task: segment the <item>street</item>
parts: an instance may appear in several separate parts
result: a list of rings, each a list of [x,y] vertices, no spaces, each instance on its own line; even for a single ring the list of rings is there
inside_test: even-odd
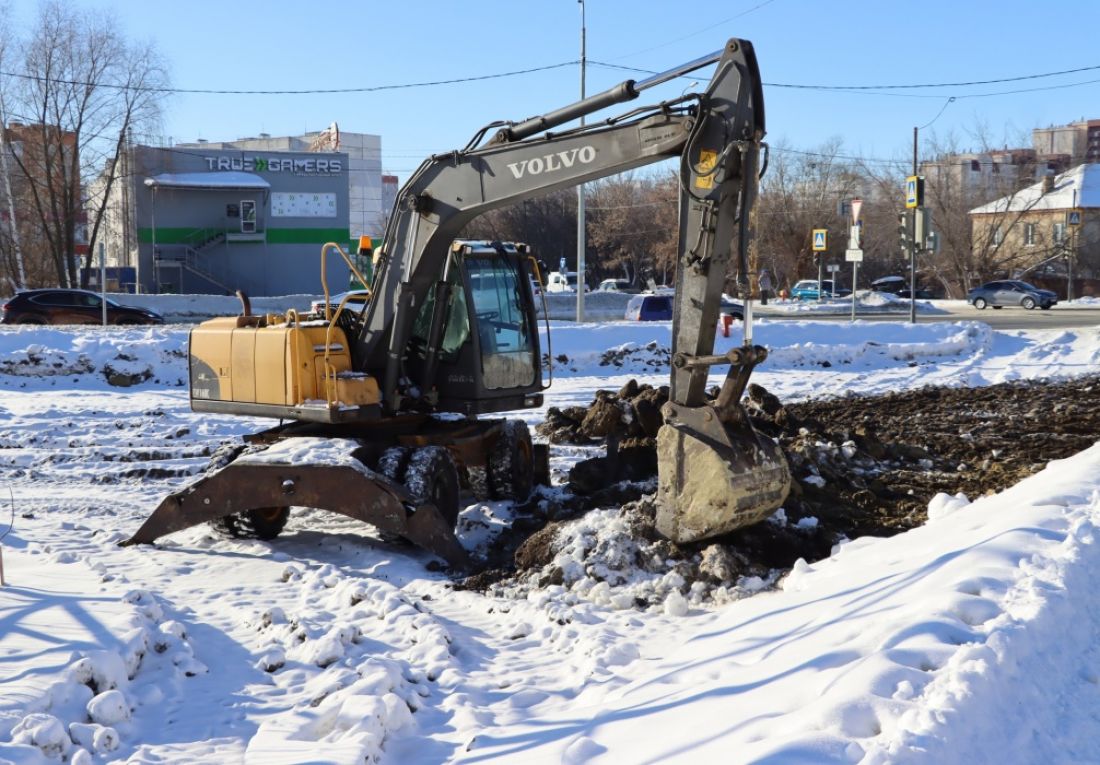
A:
[[[986,322],[995,330],[1076,328],[1085,327],[1100,327],[1100,308],[1069,308],[1056,306],[1048,311],[1013,308],[977,310],[967,305],[942,306],[949,313],[917,314],[917,323],[971,320]],[[767,307],[754,306],[757,318],[826,321],[851,321],[849,312],[827,314],[819,313],[784,312],[771,310]],[[865,321],[883,321],[906,322],[910,319],[908,312],[873,313],[857,312],[857,319]]]

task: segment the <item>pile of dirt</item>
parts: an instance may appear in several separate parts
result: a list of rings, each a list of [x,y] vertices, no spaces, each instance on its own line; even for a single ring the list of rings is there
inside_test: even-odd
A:
[[[647,571],[655,575],[675,572],[684,592],[726,587],[714,572],[763,578],[765,571],[782,573],[802,558],[810,562],[828,556],[836,543],[866,535],[889,536],[925,523],[929,502],[938,494],[964,493],[970,498],[1001,491],[1043,468],[1048,461],[1068,457],[1092,445],[1100,433],[1100,377],[1085,377],[1066,381],[1011,383],[978,388],[928,388],[879,396],[858,396],[785,404],[758,384],[748,386],[745,407],[758,431],[777,440],[789,461],[794,481],[783,512],[770,521],[695,545],[676,545],[660,538],[652,527],[656,468],[655,437],[668,390],[630,382],[619,391],[599,391],[589,407],[553,408],[536,431],[555,444],[610,444],[610,456],[581,461],[570,471],[568,492],[540,504],[548,521],[570,518],[596,507],[615,506],[625,525],[615,533],[633,537],[634,547],[597,538],[579,545],[566,524],[552,523],[533,536],[514,539],[514,571],[505,566],[468,584],[481,588],[513,572],[533,585],[570,584],[570,577],[623,578],[625,571]]]

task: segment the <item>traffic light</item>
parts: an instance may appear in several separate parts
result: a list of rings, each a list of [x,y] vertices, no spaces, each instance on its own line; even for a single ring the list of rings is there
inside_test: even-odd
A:
[[[909,230],[908,223],[908,214],[903,212],[899,214],[899,223],[898,230],[901,246],[903,252],[908,252],[912,241]]]

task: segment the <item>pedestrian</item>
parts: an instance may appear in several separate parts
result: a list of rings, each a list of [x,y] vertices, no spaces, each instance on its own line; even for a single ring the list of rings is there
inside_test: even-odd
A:
[[[766,306],[769,294],[772,288],[772,283],[770,275],[767,269],[761,269],[758,279],[758,283],[761,297],[761,304]]]

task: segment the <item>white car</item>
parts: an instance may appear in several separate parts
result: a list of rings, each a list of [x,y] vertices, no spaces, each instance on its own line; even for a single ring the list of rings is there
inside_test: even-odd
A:
[[[600,282],[596,292],[614,292],[638,294],[641,290],[634,287],[628,280],[620,279],[606,279]]]
[[[335,312],[345,297],[349,297],[343,310],[359,312],[369,300],[370,291],[364,290],[353,290],[329,296],[329,304],[331,311]],[[311,302],[310,308],[310,312],[316,314],[323,314],[325,311],[325,300],[322,298]]]

